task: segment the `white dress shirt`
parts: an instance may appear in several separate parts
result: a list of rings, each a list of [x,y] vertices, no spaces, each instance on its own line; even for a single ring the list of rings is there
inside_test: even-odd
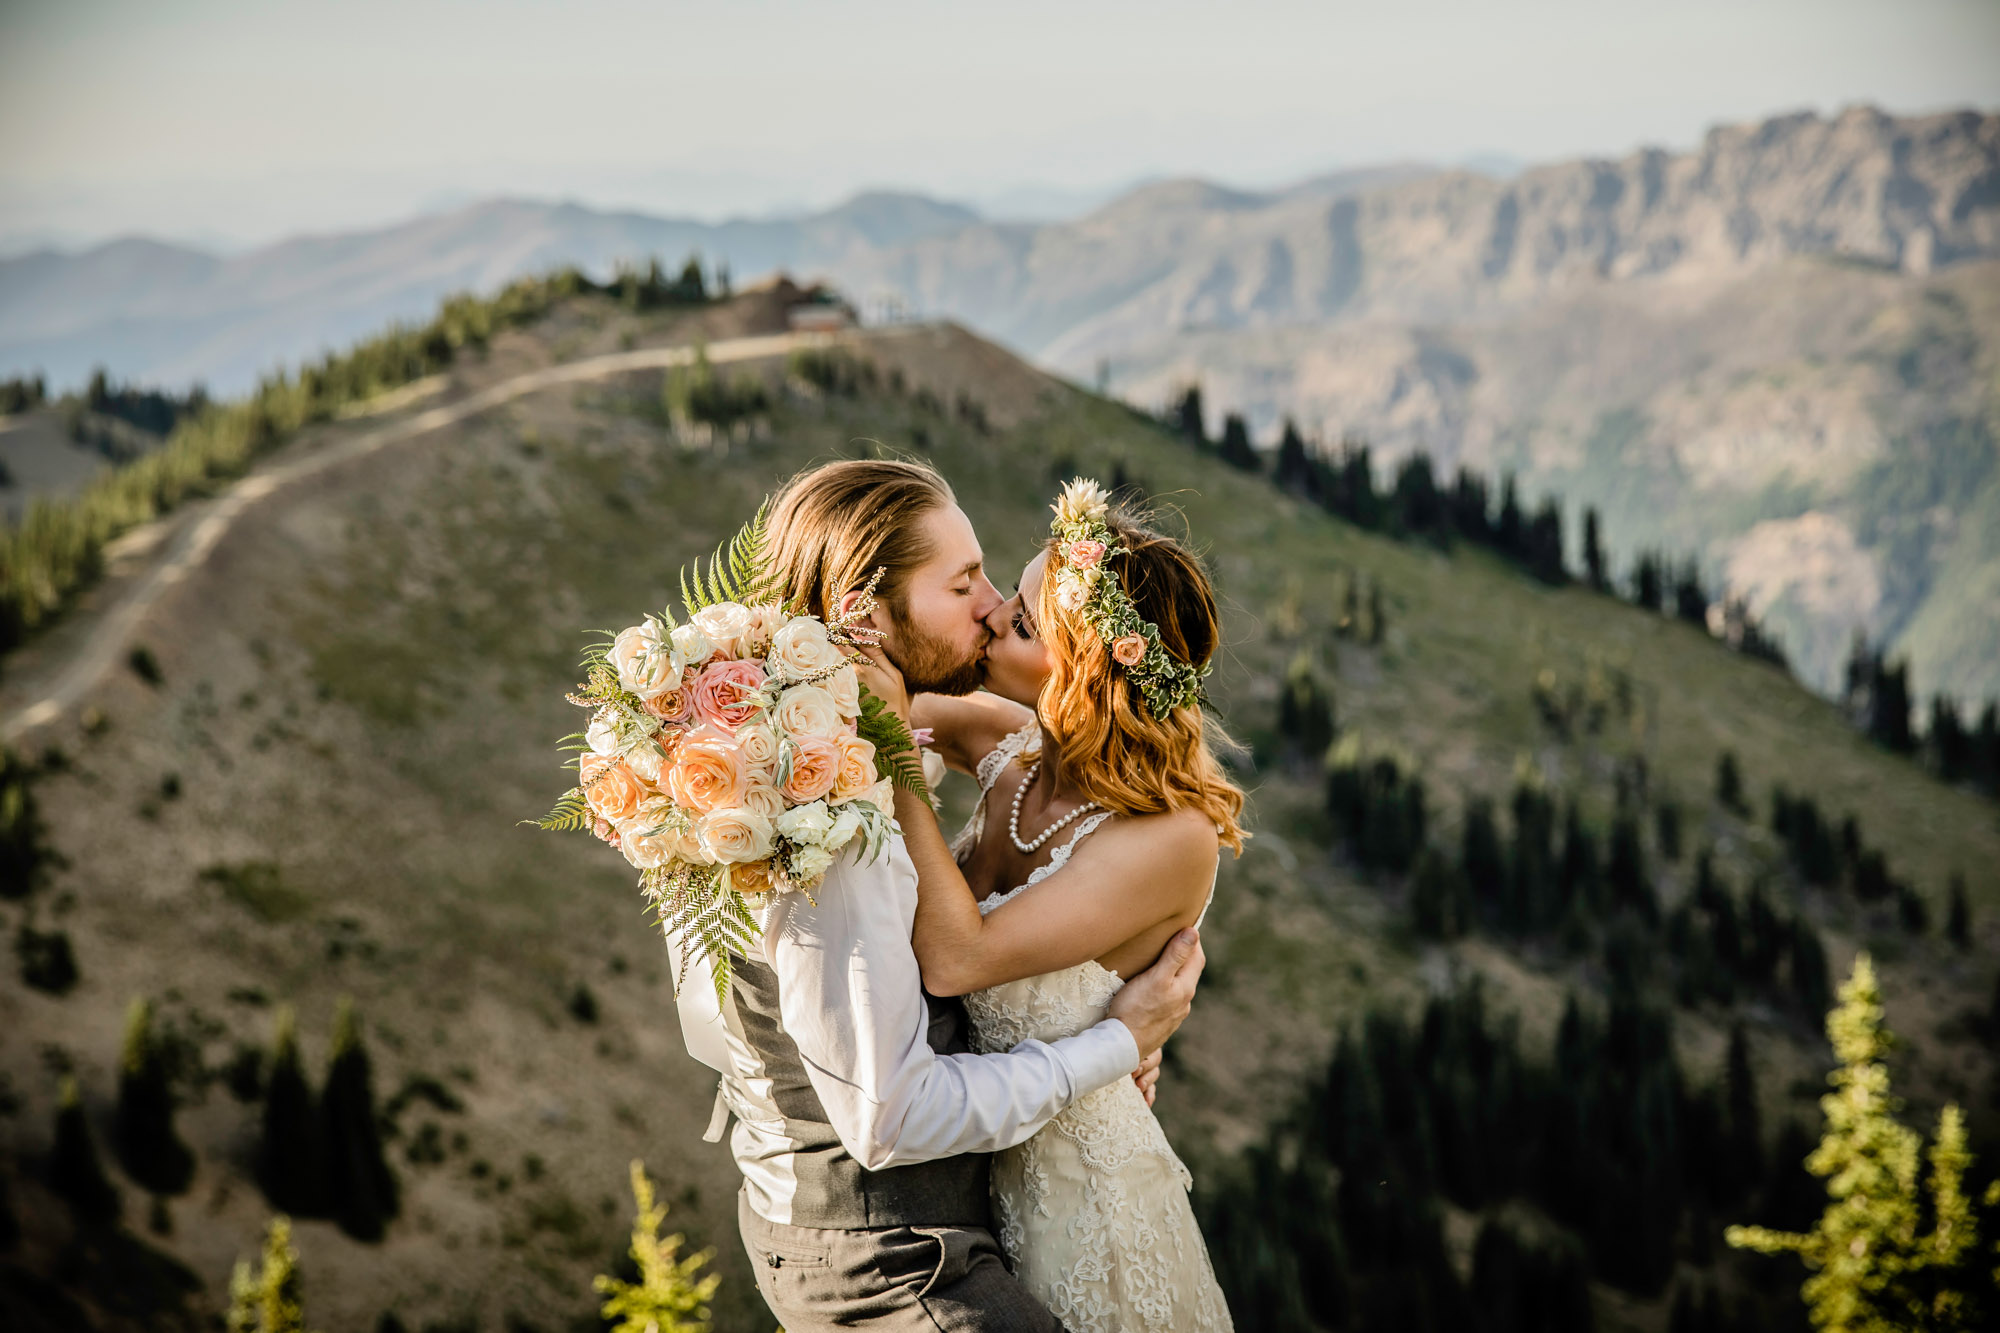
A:
[[[847,1153],[866,1168],[876,1170],[960,1154],[1003,1150],[1027,1139],[1076,1100],[1135,1072],[1140,1059],[1135,1040],[1123,1022],[1109,1018],[1076,1036],[1049,1043],[1029,1040],[1002,1054],[936,1054],[927,1042],[928,1013],[911,937],[917,900],[917,875],[900,836],[876,862],[861,865],[852,850],[830,870],[810,901],[800,893],[779,894],[763,911],[763,952],[779,979],[781,1022],[807,1064],[807,1075]]]

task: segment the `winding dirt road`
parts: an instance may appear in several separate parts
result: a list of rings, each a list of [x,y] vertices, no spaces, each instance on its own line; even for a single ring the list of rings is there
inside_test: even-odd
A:
[[[527,395],[549,388],[601,379],[625,372],[692,364],[696,353],[692,345],[637,350],[583,359],[521,374],[484,388],[463,399],[330,444],[303,457],[257,468],[215,499],[158,521],[166,530],[158,541],[167,549],[104,606],[89,613],[95,618],[79,644],[28,671],[23,680],[9,681],[7,693],[32,701],[9,709],[0,724],[0,740],[12,744],[23,735],[57,720],[124,659],[134,632],[161,598],[196,571],[244,512],[288,486],[387,447],[412,441]],[[755,360],[788,354],[793,348],[826,341],[822,334],[786,333],[715,341],[705,348],[711,364]]]

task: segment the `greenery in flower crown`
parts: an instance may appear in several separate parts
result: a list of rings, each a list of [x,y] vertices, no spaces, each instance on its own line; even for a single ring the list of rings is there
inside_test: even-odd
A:
[[[1051,532],[1059,540],[1050,557],[1058,605],[1085,618],[1114,660],[1140,690],[1152,715],[1161,719],[1204,700],[1203,681],[1210,667],[1197,668],[1175,657],[1162,643],[1157,625],[1142,618],[1117,577],[1109,569],[1109,561],[1127,553],[1107,523],[1108,495],[1096,481],[1076,477],[1064,489],[1055,504]]]

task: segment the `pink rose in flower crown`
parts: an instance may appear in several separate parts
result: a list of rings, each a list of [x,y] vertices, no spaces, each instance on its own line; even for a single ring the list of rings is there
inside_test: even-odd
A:
[[[1137,666],[1143,659],[1147,649],[1147,640],[1141,635],[1133,634],[1120,637],[1111,645],[1111,653],[1115,661],[1127,667]]]
[[[1069,562],[1076,567],[1087,569],[1096,567],[1105,555],[1107,547],[1102,542],[1086,539],[1080,539],[1068,543],[1067,555]]]
[[[693,716],[726,732],[733,732],[756,715],[763,705],[757,696],[765,680],[765,673],[756,663],[745,660],[726,660],[712,663],[701,671],[688,688],[689,703]]]
[[[584,789],[586,800],[593,813],[612,824],[621,823],[634,815],[645,794],[644,784],[623,760],[601,755],[586,755],[579,769],[579,785]]]
[[[749,774],[739,748],[731,738],[709,734],[691,738],[680,746],[672,764],[664,772],[666,790],[676,803],[688,810],[704,813],[740,805],[749,783]]]
[[[874,761],[875,747],[871,742],[858,736],[843,736],[835,742],[839,748],[839,763],[836,780],[830,799],[834,803],[846,802],[866,793],[876,781],[876,771]]]
[[[790,775],[781,787],[782,794],[790,801],[801,804],[819,799],[833,789],[838,778],[840,766],[840,747],[832,740],[817,736],[801,736],[794,740]]]

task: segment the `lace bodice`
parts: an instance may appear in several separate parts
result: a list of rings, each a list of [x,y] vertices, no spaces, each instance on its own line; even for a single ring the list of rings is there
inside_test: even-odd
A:
[[[1125,1078],[1080,1098],[1027,1142],[996,1155],[992,1185],[1000,1240],[1021,1279],[1076,1333],[1125,1333],[1129,1330],[1217,1333],[1232,1326],[1186,1197],[1192,1181],[1135,1084]],[[988,988],[965,996],[976,1051],[1006,1051],[1026,1040],[1057,1041],[1102,1022],[1124,980],[1092,959],[1069,968]],[[952,849],[961,860],[982,838],[991,791],[1008,762],[1037,753],[1040,732],[1033,725],[1009,736],[977,765],[983,797]],[[980,902],[982,917],[1063,868],[1078,845],[1114,816],[1102,811],[1085,818],[1024,883]]]

